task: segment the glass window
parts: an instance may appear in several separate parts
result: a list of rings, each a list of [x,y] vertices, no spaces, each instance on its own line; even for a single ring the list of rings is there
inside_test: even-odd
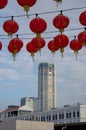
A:
[[[77,111],[77,117],[81,116],[80,115],[79,111]]]
[[[69,112],[69,118],[71,118],[71,112]]]
[[[51,120],[51,116],[49,114],[49,120]]]
[[[53,121],[54,119],[54,114],[53,116]]]
[[[73,113],[73,117],[75,117],[75,110]]]
[[[61,114],[59,114],[59,119],[61,119]]]
[[[66,113],[66,118],[68,118],[68,113]]]
[[[64,119],[64,113],[62,113],[62,119]]]
[[[57,120],[57,113],[55,116],[55,120]]]
[[[48,114],[46,117],[47,121],[48,119]]]

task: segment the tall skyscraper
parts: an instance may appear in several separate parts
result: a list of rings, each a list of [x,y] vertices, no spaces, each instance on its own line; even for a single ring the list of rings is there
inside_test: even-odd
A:
[[[56,68],[54,64],[48,63],[41,63],[39,64],[38,73],[38,95],[40,110],[43,111],[50,110],[52,108],[56,108]]]

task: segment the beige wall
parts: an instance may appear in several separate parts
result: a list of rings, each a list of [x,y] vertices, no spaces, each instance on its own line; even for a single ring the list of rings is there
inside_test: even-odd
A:
[[[12,120],[10,121],[0,122],[0,130],[16,130],[16,120]]]
[[[0,123],[0,130],[54,130],[54,123],[48,122],[41,122],[31,121],[17,120],[10,120],[12,121],[8,121]]]

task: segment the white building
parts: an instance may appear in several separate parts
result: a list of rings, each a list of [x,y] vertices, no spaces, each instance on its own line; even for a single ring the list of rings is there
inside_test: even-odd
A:
[[[0,121],[1,121],[5,119],[7,120],[8,118],[8,120],[12,118],[16,118],[18,116],[27,114],[33,112],[33,109],[28,107],[29,106],[23,105],[25,106],[8,106],[8,108],[7,108],[3,111],[0,113]]]
[[[39,64],[38,73],[38,96],[40,107],[40,111],[50,110],[52,108],[56,108],[56,69],[54,64],[48,63],[41,63]]]
[[[21,99],[21,106],[26,106],[30,108],[34,111],[39,111],[39,102],[38,98],[34,97],[25,97]]]
[[[36,112],[23,113],[23,115],[20,114],[19,116],[19,114],[15,116],[9,116],[11,117],[7,116],[4,115],[9,115],[6,113],[8,113],[7,111],[1,112],[0,115],[0,120],[2,121],[15,119],[22,120],[30,120],[39,121],[54,122],[56,124],[66,124],[73,123],[82,122],[86,122],[86,105],[82,105],[78,104],[76,105],[71,106],[67,105],[63,106],[65,107],[49,110],[51,111]]]

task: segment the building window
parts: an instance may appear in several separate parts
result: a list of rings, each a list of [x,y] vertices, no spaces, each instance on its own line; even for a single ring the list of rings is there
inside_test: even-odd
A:
[[[51,120],[51,116],[49,114],[49,122]]]
[[[48,122],[48,116],[47,114],[46,119]]]
[[[69,112],[69,118],[71,118],[71,112]]]
[[[37,118],[36,116],[36,120],[37,122]]]
[[[52,116],[52,120],[57,120],[57,114],[55,114]]]
[[[66,118],[68,118],[68,113],[66,113]]]
[[[41,121],[45,121],[45,117],[43,115],[41,118]]]
[[[55,120],[57,120],[57,113],[55,116]]]
[[[61,119],[61,114],[59,114],[59,119]]]
[[[10,112],[8,112],[8,117],[10,117]]]
[[[79,111],[77,111],[77,117],[81,116],[80,115]]]
[[[55,117],[53,114],[53,119],[54,121]]]
[[[73,113],[73,117],[75,117],[75,110]]]
[[[62,119],[64,119],[64,113],[62,113]]]

